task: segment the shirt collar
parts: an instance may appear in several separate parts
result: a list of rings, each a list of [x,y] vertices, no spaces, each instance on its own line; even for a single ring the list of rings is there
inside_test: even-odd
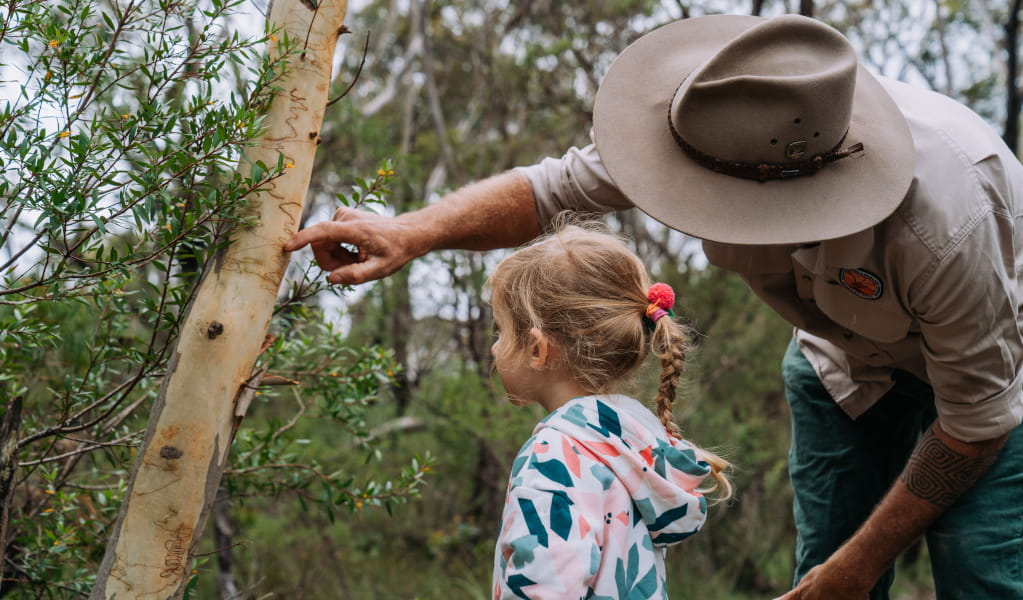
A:
[[[707,241],[703,243],[705,255],[712,264],[747,276],[790,272],[793,260],[799,263],[808,271],[818,273],[837,268],[859,268],[866,265],[871,254],[875,238],[874,228],[870,228],[844,237],[811,244],[803,244],[799,246],[746,246]]]
[[[809,272],[820,274],[839,268],[858,268],[864,266],[869,258],[874,240],[874,229],[868,229],[851,235],[816,243],[804,244],[792,251],[792,259]]]

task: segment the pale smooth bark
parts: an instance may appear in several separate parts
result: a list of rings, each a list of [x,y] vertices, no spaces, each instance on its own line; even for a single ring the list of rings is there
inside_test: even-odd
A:
[[[329,86],[333,56],[348,0],[275,0],[267,19],[280,30],[275,39],[284,40],[284,33],[303,46],[301,53],[293,55],[267,118],[268,128],[238,167],[246,172],[251,160],[275,166],[281,154],[290,168],[248,199],[255,224],[239,226],[202,281],[186,319],[153,410],[137,464],[90,598],[108,600],[181,598],[188,580],[189,569],[226,466],[234,430],[243,410],[236,410],[237,401],[252,373],[268,328],[278,289],[289,260],[281,246],[296,232],[310,177]],[[272,55],[279,51],[275,40],[268,50]]]

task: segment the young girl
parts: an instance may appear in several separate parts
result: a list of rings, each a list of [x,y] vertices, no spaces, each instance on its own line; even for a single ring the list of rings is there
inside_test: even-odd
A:
[[[732,489],[723,472],[729,463],[682,440],[671,411],[689,341],[686,329],[672,319],[673,291],[663,283],[651,286],[642,263],[616,236],[571,225],[503,259],[489,280],[497,339],[492,348],[497,372],[513,404],[538,403],[550,413],[537,426],[513,463],[499,537],[495,548],[494,599],[665,599],[664,549],[695,533],[705,520],[707,504],[702,492],[718,488],[726,498]],[[649,347],[664,366],[656,399],[657,418],[636,399],[607,392],[643,362]],[[698,488],[708,473],[716,483],[707,490]]]

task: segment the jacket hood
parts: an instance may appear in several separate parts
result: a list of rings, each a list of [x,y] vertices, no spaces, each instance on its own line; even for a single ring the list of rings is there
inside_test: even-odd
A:
[[[648,529],[655,545],[666,546],[677,543],[697,532],[706,519],[707,500],[696,489],[710,472],[710,466],[697,458],[695,447],[688,442],[670,437],[656,416],[638,401],[623,395],[602,395],[576,398],[559,407],[537,425],[534,435],[545,428],[552,428],[575,439],[581,448],[608,467],[627,489]]]

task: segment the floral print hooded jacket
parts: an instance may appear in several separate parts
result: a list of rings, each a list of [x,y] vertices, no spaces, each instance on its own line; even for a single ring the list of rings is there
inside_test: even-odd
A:
[[[538,424],[513,463],[495,556],[493,598],[543,600],[641,600],[666,598],[664,558],[665,548],[681,541],[699,530],[706,517],[706,500],[695,489],[709,472],[708,464],[698,460],[691,443],[670,438],[656,416],[635,399],[620,395],[576,397],[551,413]]]

